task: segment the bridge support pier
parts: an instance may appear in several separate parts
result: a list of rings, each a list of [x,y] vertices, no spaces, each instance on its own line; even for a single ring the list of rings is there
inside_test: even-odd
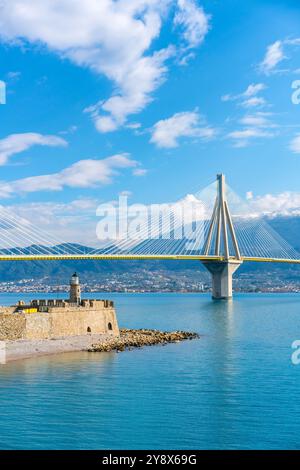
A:
[[[233,274],[238,268],[242,262],[236,235],[229,209],[226,197],[225,184],[225,177],[222,173],[217,176],[217,186],[218,190],[213,211],[208,230],[204,247],[204,255],[208,256],[211,252],[212,245],[214,244],[214,248],[213,255],[222,258],[215,261],[211,260],[203,261],[204,265],[212,275],[212,299],[228,299],[232,298],[232,278]],[[229,236],[234,250],[234,257],[230,254],[230,249]]]
[[[243,261],[234,259],[228,260],[215,262],[211,261],[204,261],[203,264],[212,275],[212,298],[218,300],[224,300],[232,298],[232,277],[234,272],[238,269],[242,262]]]

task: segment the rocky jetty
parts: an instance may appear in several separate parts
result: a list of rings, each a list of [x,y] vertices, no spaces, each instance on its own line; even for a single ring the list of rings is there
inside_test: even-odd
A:
[[[158,344],[163,345],[168,343],[172,343],[199,338],[197,333],[181,331],[167,332],[149,329],[126,329],[124,328],[120,330],[120,337],[111,337],[100,343],[93,344],[87,351],[96,352],[123,351],[127,349],[138,348],[145,346],[158,345]]]

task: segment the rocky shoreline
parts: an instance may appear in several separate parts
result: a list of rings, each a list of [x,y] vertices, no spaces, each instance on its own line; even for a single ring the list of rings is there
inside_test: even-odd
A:
[[[102,342],[93,344],[88,350],[90,352],[106,352],[115,351],[119,352],[132,349],[133,348],[139,348],[144,346],[161,345],[199,338],[197,333],[181,331],[165,332],[159,330],[145,329],[120,329],[120,337],[111,337]]]

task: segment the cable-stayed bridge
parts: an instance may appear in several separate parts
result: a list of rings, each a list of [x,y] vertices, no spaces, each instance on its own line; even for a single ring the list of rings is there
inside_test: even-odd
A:
[[[37,260],[127,260],[136,259],[145,260],[149,259],[164,260],[199,260],[208,269],[212,276],[213,297],[218,299],[232,297],[232,275],[243,262],[271,262],[300,264],[300,254],[283,239],[264,219],[249,209],[249,205],[240,199],[230,188],[226,187],[224,175],[217,175],[216,183],[174,204],[170,210],[170,206],[160,209],[150,221],[148,213],[136,218],[126,225],[125,236],[119,234],[102,243],[100,248],[93,249],[74,244],[62,242],[28,221],[14,215],[4,207],[0,207],[0,261]],[[119,218],[118,225],[122,223]]]

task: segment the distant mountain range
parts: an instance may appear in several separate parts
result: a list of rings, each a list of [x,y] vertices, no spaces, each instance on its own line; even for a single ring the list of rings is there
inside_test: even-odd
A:
[[[272,228],[280,235],[294,248],[300,253],[300,217],[275,217],[277,218],[268,219],[267,221]]]
[[[16,281],[22,279],[40,279],[46,277],[52,278],[56,282],[68,282],[70,275],[75,270],[79,272],[82,279],[90,280],[96,278],[101,275],[108,275],[111,273],[117,273],[136,272],[140,270],[157,271],[173,271],[180,272],[181,270],[196,269],[200,269],[200,264],[196,261],[163,261],[147,260],[143,261],[139,260],[102,261],[94,260],[87,261],[83,260],[69,261],[26,261],[0,262],[0,282],[7,281]],[[293,248],[300,252],[300,217],[278,217],[267,221]],[[262,270],[270,272],[275,271],[288,271],[293,275],[298,276],[300,273],[300,266],[273,264],[249,263],[245,263],[237,273],[244,273]],[[31,246],[26,249],[27,253],[46,252],[47,248],[39,246]],[[69,243],[70,248],[79,248],[88,254],[91,248]],[[62,245],[55,248],[63,250],[66,247]],[[13,252],[18,253],[18,248],[15,248]]]

